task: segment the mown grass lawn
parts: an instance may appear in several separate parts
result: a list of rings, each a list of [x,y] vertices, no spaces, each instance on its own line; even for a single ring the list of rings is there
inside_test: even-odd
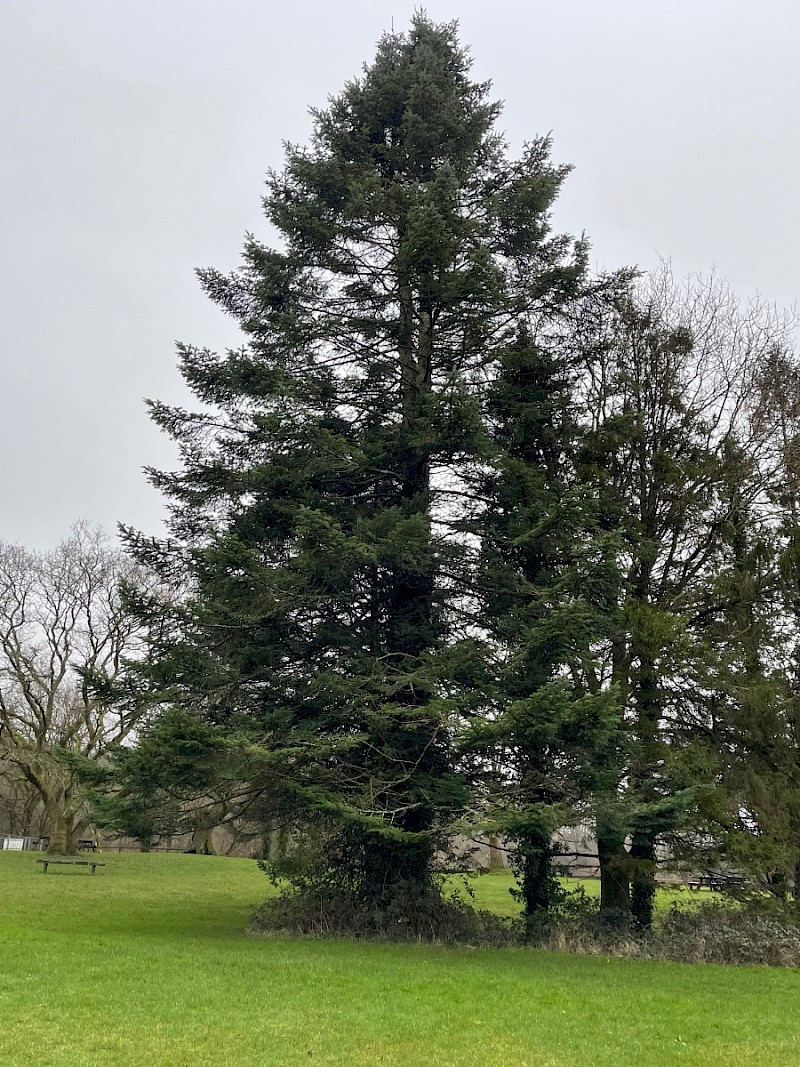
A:
[[[0,853],[0,1063],[5,1067],[69,1067],[95,1065],[194,1067],[258,1067],[308,1064],[452,1067],[588,1067],[689,1064],[727,1067],[800,1065],[800,972],[578,958],[523,950],[479,950],[250,938],[242,933],[250,912],[266,893],[267,883],[252,861],[181,855],[105,854],[106,866],[93,877],[80,868],[60,868],[44,877],[31,854]],[[505,893],[508,879],[490,877],[476,882],[478,900]]]
[[[499,915],[516,916],[521,913],[521,906],[511,894],[510,890],[516,885],[515,880],[510,872],[504,871],[480,876],[454,876],[450,878],[450,886],[463,896],[473,899],[476,907],[489,910]],[[720,898],[718,893],[705,890],[691,891],[682,885],[658,888],[655,904],[656,913],[665,913],[674,903],[683,907],[693,907],[697,904]],[[583,891],[587,897],[599,897],[600,884],[598,879],[584,879],[564,878],[561,885],[569,891]]]

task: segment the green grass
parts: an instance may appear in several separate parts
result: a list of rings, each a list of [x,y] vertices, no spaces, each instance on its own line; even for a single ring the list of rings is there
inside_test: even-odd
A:
[[[449,881],[452,887],[465,893],[471,889],[476,906],[507,916],[518,916],[522,907],[511,895],[510,891],[515,885],[515,879],[509,871],[503,871],[476,876],[454,877]],[[707,890],[691,891],[681,886],[659,888],[656,897],[655,909],[657,914],[665,912],[675,903],[690,907],[700,902],[719,898],[719,894]],[[582,890],[590,897],[599,897],[600,888],[598,879],[585,879],[564,878],[561,884],[569,891]]]
[[[800,981],[798,972],[680,965],[562,956],[525,950],[479,950],[248,938],[241,933],[250,913],[266,893],[267,883],[252,861],[177,855],[104,855],[107,866],[91,877],[84,869],[58,868],[44,877],[31,854],[0,853],[0,1063],[5,1067],[257,1067],[309,1064],[403,1067],[624,1067],[679,1064],[742,1067],[800,1065],[800,1030],[796,1018]],[[504,905],[508,878],[492,876],[475,881],[479,902]]]

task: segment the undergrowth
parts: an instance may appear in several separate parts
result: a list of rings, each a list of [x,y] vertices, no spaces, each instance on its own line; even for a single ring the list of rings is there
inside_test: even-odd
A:
[[[566,895],[566,899],[553,914],[541,920],[537,928],[528,927],[528,939],[541,948],[572,953],[677,962],[800,967],[800,926],[795,915],[786,909],[765,906],[758,901],[740,905],[724,901],[713,901],[690,907],[675,904],[648,929],[642,930],[628,923],[608,919],[600,914],[598,901],[581,891]]]
[[[252,918],[249,932],[310,938],[348,938],[484,946],[525,946],[582,955],[695,963],[800,967],[800,923],[791,911],[754,902],[743,904],[714,901],[688,907],[676,903],[647,930],[601,915],[598,898],[588,895],[582,887],[561,894],[555,908],[548,914],[525,919],[501,916],[475,908],[468,882],[459,891],[434,883],[422,893],[410,884],[396,886],[392,897],[370,904],[356,894],[342,892],[341,885],[316,877],[284,885],[277,896],[266,901]]]
[[[421,891],[410,883],[395,884],[391,896],[375,902],[367,901],[357,894],[343,892],[340,886],[328,884],[323,880],[310,880],[306,885],[295,884],[282,888],[276,897],[268,899],[252,917],[249,932],[281,934],[313,938],[345,937],[392,941],[418,941],[442,944],[501,945],[514,943],[519,937],[519,921],[474,908],[468,892],[446,891],[436,881]]]

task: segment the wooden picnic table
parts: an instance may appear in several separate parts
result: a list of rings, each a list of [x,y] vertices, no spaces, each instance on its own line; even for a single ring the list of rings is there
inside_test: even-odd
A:
[[[712,891],[722,891],[727,888],[741,886],[745,880],[742,877],[734,875],[724,875],[706,875],[700,876],[687,880],[686,884],[689,889],[697,890],[708,889]]]
[[[722,884],[721,880],[710,876],[700,876],[689,880],[685,883],[689,889],[696,890],[701,890],[706,888],[712,891],[722,889]]]

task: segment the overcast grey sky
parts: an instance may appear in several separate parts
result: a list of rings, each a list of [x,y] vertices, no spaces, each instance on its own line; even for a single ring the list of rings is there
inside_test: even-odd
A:
[[[293,0],[0,0],[0,233],[1,365],[0,379],[0,538],[44,547],[58,541],[77,517],[113,528],[118,520],[158,534],[162,504],[141,473],[142,465],[172,466],[173,449],[146,420],[143,396],[187,403],[175,365],[175,338],[217,347],[236,342],[232,325],[198,292],[193,267],[234,268],[245,231],[266,234],[259,207],[265,170],[282,162],[282,141],[306,142],[310,129],[307,107],[321,105],[369,60],[383,30],[404,28],[415,5],[404,0]],[[794,0],[516,0],[430,0],[425,9],[438,21],[459,18],[462,40],[472,48],[476,78],[491,78],[505,109],[500,123],[513,149],[537,134],[553,132],[555,160],[575,164],[554,218],[558,228],[590,235],[595,265],[652,267],[665,255],[679,274],[715,269],[745,298],[757,291],[784,308],[800,297],[798,165],[800,161],[800,5]]]

